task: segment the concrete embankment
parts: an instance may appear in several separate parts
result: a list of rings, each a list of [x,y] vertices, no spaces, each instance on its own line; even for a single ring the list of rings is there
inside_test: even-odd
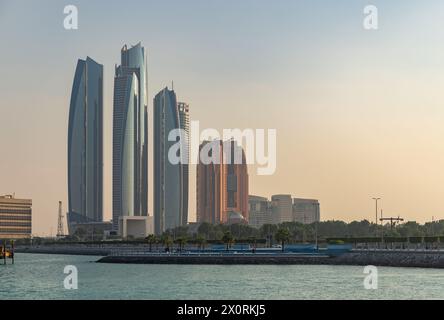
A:
[[[15,248],[15,253],[24,253],[47,254],[75,255],[105,256],[110,255],[113,250],[112,248],[107,248],[93,247],[71,246],[30,246],[28,247],[19,247]]]
[[[426,252],[416,251],[366,251],[354,251],[345,253],[339,256],[321,256],[276,254],[272,255],[249,254],[229,255],[146,255],[137,256],[113,255],[103,257],[97,261],[101,263],[121,263],[144,264],[280,264],[287,265],[291,264],[298,265],[369,265],[399,267],[441,268],[444,268],[444,252],[434,252],[430,251]]]
[[[283,255],[276,254],[270,255],[250,254],[228,255],[223,254],[219,255],[209,255],[205,254],[201,255],[187,255],[173,254],[171,255],[164,254],[160,255],[126,256],[107,256],[98,260],[99,263],[118,263],[141,264],[205,264],[222,265],[226,264],[230,265],[237,264],[247,265],[256,264],[311,264],[322,264],[322,260],[329,259],[329,256]]]
[[[253,254],[204,254],[200,255],[194,254],[151,254],[147,253],[142,255],[126,255],[125,252],[139,251],[142,250],[147,251],[146,247],[132,246],[93,246],[71,245],[53,245],[51,246],[21,246],[16,248],[14,252],[21,253],[30,253],[76,255],[84,255],[103,256],[98,262],[105,263],[165,264],[288,264],[337,265],[368,265],[401,267],[444,268],[444,251],[399,250],[355,250],[335,256],[322,255],[274,254],[263,254],[259,253]],[[118,256],[115,252],[119,252]]]

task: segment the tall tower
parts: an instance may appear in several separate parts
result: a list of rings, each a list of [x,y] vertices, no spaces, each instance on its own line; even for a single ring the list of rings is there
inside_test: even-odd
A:
[[[57,237],[63,237],[65,236],[64,232],[64,228],[63,221],[64,217],[62,211],[62,201],[59,201],[58,214],[58,224],[57,233]]]
[[[68,137],[68,222],[86,222],[103,220],[103,66],[87,56],[86,60],[78,60],[72,88],[69,114]]]
[[[199,148],[199,153],[205,153],[210,158],[214,160],[210,163],[202,163],[200,160],[197,165],[196,180],[196,196],[197,222],[208,222],[214,224],[218,224],[223,222],[223,217],[225,198],[224,186],[225,166],[223,163],[223,145],[221,140],[217,140],[213,141],[206,141],[202,142]]]
[[[182,213],[182,225],[186,225],[188,222],[188,208],[189,186],[189,163],[190,157],[189,153],[190,147],[190,126],[189,105],[180,101],[178,104],[179,122],[179,127],[183,130],[182,133],[181,139],[186,147],[186,148],[182,157],[185,161],[181,166],[182,183],[181,185],[182,189],[181,193]]]
[[[156,95],[154,99],[154,128],[153,132],[154,138],[154,193],[153,191],[154,211],[155,233],[160,234],[165,230],[174,228],[183,225],[187,223],[188,191],[188,175],[187,173],[188,167],[183,166],[185,161],[177,163],[172,163],[169,158],[169,151],[178,141],[170,141],[169,136],[172,131],[186,128],[181,131],[180,142],[182,146],[181,150],[187,150],[187,146],[188,140],[181,135],[187,131],[188,114],[186,105],[182,104],[182,112],[179,111],[179,106],[176,99],[175,91],[165,88]],[[185,160],[189,154],[179,156]]]
[[[125,44],[121,51],[121,65],[115,67],[113,114],[113,229],[117,231],[119,216],[148,216],[148,127],[146,59],[144,48],[139,43],[129,49]]]
[[[197,187],[196,191],[197,207],[197,222],[209,222],[214,224],[221,223],[228,223],[231,215],[241,215],[245,221],[248,221],[248,173],[244,150],[233,140],[223,142],[219,140],[211,141],[204,141],[200,146],[200,154],[206,155],[211,159],[210,163],[202,163],[200,160],[197,167]]]
[[[227,162],[226,167],[224,181],[226,181],[224,188],[225,197],[224,212],[224,222],[228,222],[230,213],[240,213],[244,219],[248,222],[248,205],[249,183],[248,172],[245,153],[241,146],[239,146],[235,140],[224,141],[224,150]]]

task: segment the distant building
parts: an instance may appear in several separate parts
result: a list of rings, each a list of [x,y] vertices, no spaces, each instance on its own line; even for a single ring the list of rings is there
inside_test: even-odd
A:
[[[148,216],[144,217],[140,216],[122,216],[119,220],[119,235],[123,238],[133,237],[134,238],[145,238],[150,234],[154,234],[154,221],[152,216]]]
[[[159,235],[166,230],[175,228],[186,224],[188,217],[188,165],[183,157],[188,157],[188,154],[181,154],[179,163],[174,163],[170,161],[169,156],[170,149],[177,144],[177,141],[170,141],[169,137],[170,133],[180,129],[187,130],[188,113],[186,104],[178,104],[175,92],[165,87],[155,96],[153,106],[153,115],[154,128],[153,132],[154,140],[154,192],[153,196],[154,206],[154,212],[155,234]],[[184,140],[179,140],[183,144],[181,149],[185,151],[188,141]]]
[[[320,221],[320,205],[318,200],[310,199],[304,199],[294,198],[293,201],[292,212],[293,210],[293,220],[305,224],[309,224]]]
[[[273,223],[278,224],[285,222],[290,222],[294,221],[293,219],[292,200],[291,195],[282,194],[280,195],[273,195],[271,199],[272,203]]]
[[[253,227],[258,228],[265,224],[273,224],[271,202],[267,198],[251,195],[249,197],[249,225]]]
[[[103,220],[103,66],[87,56],[86,60],[78,60],[72,88],[70,104],[68,130],[68,211],[67,216],[68,224],[73,223],[98,222]]]
[[[226,214],[227,218],[226,223],[229,224],[248,224],[248,222],[244,216],[239,212],[233,211],[228,211]]]
[[[248,173],[245,154],[242,148],[234,141],[229,141],[223,142],[219,140],[213,141],[205,141],[201,144],[199,149],[203,154],[207,154],[212,161],[208,163],[199,162],[197,166],[197,187],[196,191],[197,205],[197,222],[207,222],[215,224],[222,223],[229,223],[230,217],[238,216],[232,213],[239,213],[243,218],[242,223],[248,220]]]
[[[30,238],[32,230],[32,200],[28,199],[17,199],[12,195],[0,196],[0,239],[9,239]]]

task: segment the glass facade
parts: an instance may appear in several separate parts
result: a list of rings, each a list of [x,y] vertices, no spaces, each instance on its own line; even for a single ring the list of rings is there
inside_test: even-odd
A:
[[[68,131],[68,221],[103,221],[103,215],[103,67],[88,56],[86,60],[78,60],[72,88],[70,105]]]
[[[173,164],[168,160],[168,153],[170,149],[177,141],[168,141],[168,136],[171,130],[182,128],[187,121],[188,114],[181,114],[174,91],[165,88],[156,95],[154,99],[154,206],[155,233],[160,234],[165,230],[177,227],[187,223],[188,207],[188,174],[184,175],[188,168],[183,163]],[[183,108],[182,112],[186,113],[183,104]]]
[[[113,127],[113,229],[118,230],[119,216],[148,216],[148,140],[147,125],[148,121],[147,100],[146,61],[144,48],[139,44],[130,48],[125,45],[121,51],[121,65],[116,67],[115,71],[114,86]]]

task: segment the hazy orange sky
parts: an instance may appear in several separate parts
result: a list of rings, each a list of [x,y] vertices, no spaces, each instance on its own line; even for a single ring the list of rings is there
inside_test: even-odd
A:
[[[381,204],[386,216],[399,216],[421,222],[443,218],[442,198],[444,191],[444,97],[444,3],[440,1],[372,1],[379,9],[379,29],[373,32],[362,28],[364,1],[256,1],[204,1],[200,0],[159,2],[141,1],[70,1],[79,9],[79,30],[66,31],[63,27],[63,1],[0,1],[0,111],[0,194],[16,193],[16,197],[33,198],[33,233],[39,235],[56,233],[58,201],[62,200],[67,209],[67,129],[70,94],[77,59],[89,56],[104,65],[105,177],[104,217],[111,219],[112,104],[114,64],[120,63],[120,49],[125,44],[131,45],[141,41],[148,53],[149,102],[151,109],[153,96],[172,81],[179,100],[190,104],[191,119],[200,121],[201,128],[272,128],[277,130],[277,170],[273,176],[258,176],[250,167],[250,193],[269,197],[273,194],[288,193],[296,197],[318,198],[321,204],[321,219],[374,220],[374,196],[383,197]],[[195,220],[195,168],[191,169],[189,219]],[[152,153],[150,159],[150,211],[152,215]]]

